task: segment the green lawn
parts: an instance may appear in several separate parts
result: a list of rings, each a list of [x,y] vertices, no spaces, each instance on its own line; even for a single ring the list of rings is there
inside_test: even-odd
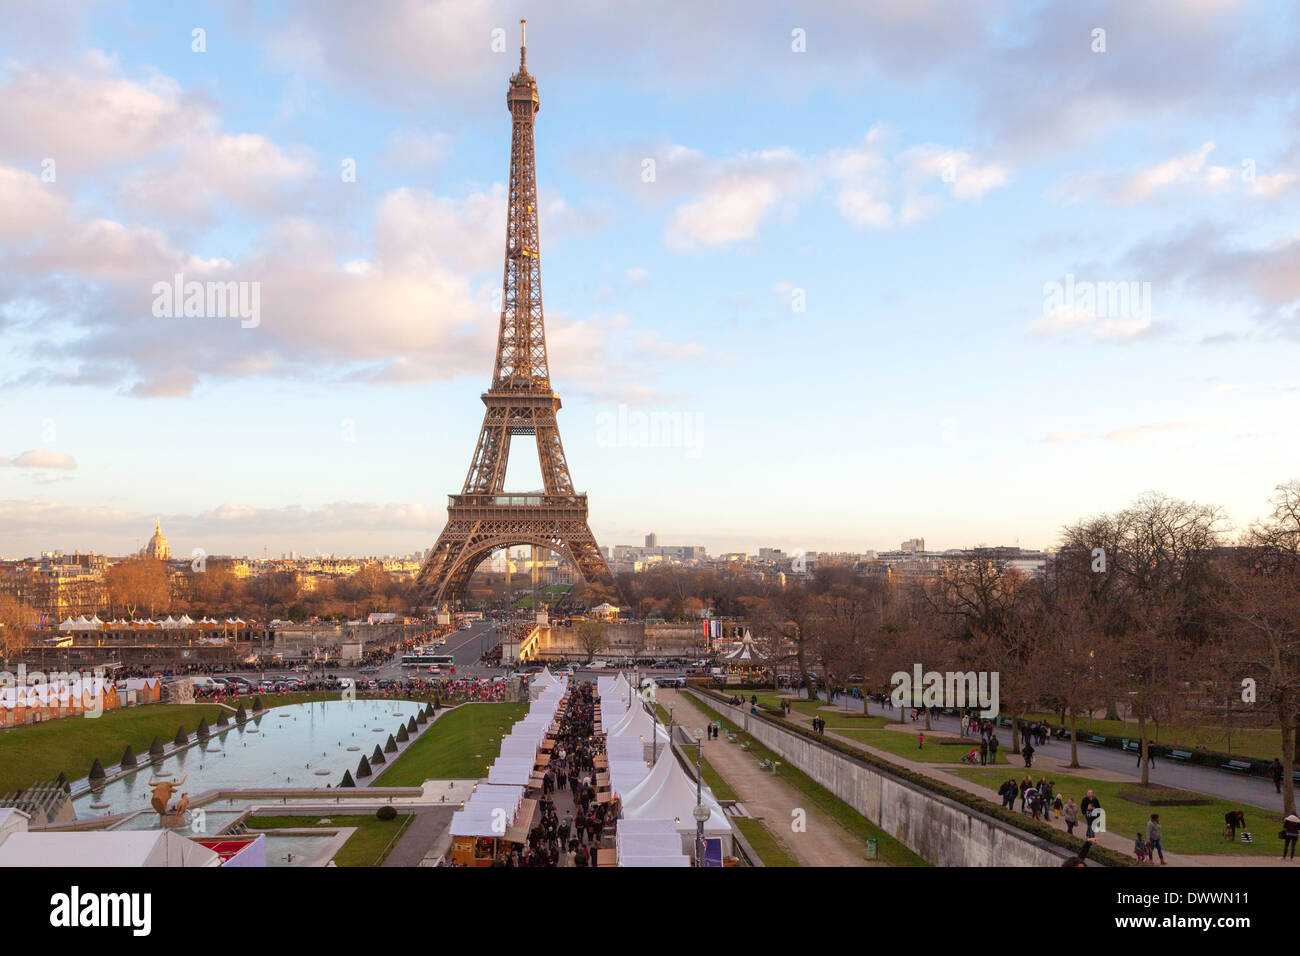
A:
[[[356,831],[332,858],[336,865],[342,867],[375,867],[380,866],[414,816],[410,814],[400,814],[392,821],[381,821],[372,814],[350,814],[324,818],[309,816],[255,816],[247,819],[246,826],[253,830],[267,830],[301,828],[324,828],[355,827]],[[330,823],[323,823],[322,819],[330,819]]]
[[[702,758],[701,763],[701,772],[705,783],[712,791],[716,799],[721,801],[725,800],[736,801],[739,797],[727,782],[716,771],[710,764],[707,758]],[[697,745],[682,745],[681,749],[693,769],[696,757]]]
[[[824,701],[812,701],[789,698],[769,692],[747,692],[742,694],[748,706],[754,696],[758,697],[758,706],[774,709],[779,709],[782,700],[791,700],[793,710],[808,717],[819,716],[826,720],[828,729],[851,728],[861,729],[872,728],[881,728],[895,721],[885,717],[846,713],[829,706]]]
[[[527,715],[528,703],[468,703],[460,706],[441,716],[412,744],[385,768],[372,785],[382,786],[421,786],[426,779],[476,779],[484,777],[498,754],[501,739],[508,734],[513,725]]]
[[[1098,781],[1084,777],[1055,774],[1056,791],[1065,799],[1081,800],[1089,788],[1094,789],[1106,814],[1106,829],[1132,842],[1139,830],[1143,835],[1151,812],[1159,813],[1165,851],[1183,854],[1234,854],[1258,856],[1279,856],[1281,841],[1275,836],[1279,828],[1278,814],[1213,798],[1211,804],[1199,806],[1148,806],[1121,798],[1118,791],[1141,789],[1137,782]],[[1249,830],[1256,840],[1254,844],[1230,843],[1223,838],[1224,814],[1232,809],[1244,809]],[[952,771],[958,776],[996,790],[1009,776],[1008,772],[975,769]],[[1076,834],[1082,834],[1083,827],[1076,827]]]
[[[964,739],[958,744],[940,744],[937,736],[927,734],[924,748],[918,748],[918,738],[915,732],[870,729],[860,730],[850,727],[832,727],[828,728],[853,740],[918,762],[960,764],[961,757],[973,748],[978,749],[978,741],[971,738]],[[998,750],[996,763],[1001,766],[1008,763],[1006,746]]]
[[[765,867],[795,867],[799,865],[795,857],[777,841],[760,821],[752,818],[736,817],[731,821],[739,828],[745,839],[758,855]]]
[[[119,763],[128,742],[139,756],[145,755],[155,736],[161,737],[164,745],[170,745],[180,725],[192,736],[204,717],[214,729],[217,716],[223,712],[232,719],[233,713],[214,704],[149,704],[105,711],[97,718],[69,717],[13,728],[0,732],[0,795],[53,779],[62,771],[69,781],[87,776],[96,757],[109,773]]]

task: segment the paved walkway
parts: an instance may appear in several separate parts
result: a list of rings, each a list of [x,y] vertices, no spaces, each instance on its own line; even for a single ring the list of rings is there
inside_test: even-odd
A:
[[[705,741],[703,756],[736,793],[749,815],[763,822],[771,836],[797,859],[801,866],[867,866],[884,865],[883,861],[867,861],[865,846],[837,822],[811,803],[806,796],[775,774],[761,770],[756,759],[736,745],[723,741]],[[657,698],[665,707],[673,703],[675,719],[691,734],[705,725],[709,719],[690,696],[668,689],[659,689]],[[792,831],[793,812],[797,808],[804,809],[806,829],[802,832]]]
[[[449,841],[449,830],[451,818],[457,807],[451,806],[433,806],[414,809],[414,816],[383,863],[382,867],[418,867],[427,858],[440,856]]]
[[[1149,779],[1152,783],[1194,791],[1259,808],[1281,816],[1282,805],[1271,779],[1228,773],[1215,768],[1157,758],[1150,770]],[[1141,780],[1141,774],[1135,754],[1112,748],[1090,744],[1080,739],[1078,743],[1079,760],[1090,775],[1109,780]],[[1040,766],[1064,773],[1079,772],[1081,768],[1068,769],[1070,743],[1049,738],[1045,747],[1035,747],[1034,770]],[[934,730],[960,734],[957,717],[936,714],[930,721]],[[864,713],[864,701],[845,695],[838,695],[835,704],[853,713]],[[869,715],[899,718],[897,709],[886,710],[873,702],[865,711]],[[1010,751],[1010,727],[998,727],[998,736],[1005,752]],[[1009,754],[1013,768],[1023,768],[1021,758]],[[909,722],[901,728],[915,734],[919,725]],[[1079,732],[1081,738],[1088,731],[1081,725]]]
[[[984,799],[992,806],[1001,806],[1000,798],[988,788],[957,776],[949,771],[968,768],[959,765],[932,764],[914,761],[863,743],[829,728],[823,735],[916,773],[926,776]],[[1244,857],[1216,856],[1195,857],[1166,851],[1165,856],[1170,866],[1224,866],[1247,865],[1254,866],[1283,865],[1280,860],[1255,856]],[[1132,840],[1107,831],[1099,835],[1098,844],[1127,856],[1132,855]],[[792,721],[810,728],[812,718],[794,709],[789,716]],[[1049,819],[1050,825],[1065,831],[1064,823]],[[1017,775],[1019,768],[1013,765],[1007,769],[1008,776]],[[934,734],[940,725],[936,717],[928,734]],[[924,723],[917,725],[908,723],[908,729],[913,732]],[[1037,770],[1041,762],[1036,755],[1033,769]],[[1076,827],[1076,835],[1081,835],[1084,827]],[[861,702],[847,698],[847,702],[859,704],[859,711]],[[1044,760],[1041,767],[1046,768],[1050,765]],[[953,723],[955,730],[956,719],[948,719]]]

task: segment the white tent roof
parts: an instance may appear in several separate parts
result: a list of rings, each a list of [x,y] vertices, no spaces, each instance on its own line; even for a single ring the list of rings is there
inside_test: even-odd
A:
[[[212,850],[171,831],[123,831],[38,832],[13,832],[0,843],[0,868],[15,866],[46,867],[187,867],[221,866],[220,856]]]
[[[619,857],[618,867],[688,867],[690,863],[690,858],[678,851],[675,855],[646,857],[648,856]]]
[[[661,741],[667,742],[669,738],[666,729],[651,717],[644,706],[638,703],[630,708],[620,721],[606,731],[607,738],[628,737],[649,740],[656,734]]]
[[[464,807],[453,815],[449,830],[453,836],[502,836],[512,823],[523,800],[524,787],[515,785],[479,785],[471,795]]]
[[[650,774],[624,796],[623,818],[634,820],[673,820],[677,832],[695,831],[696,824],[692,814],[696,804],[696,784],[687,775],[670,751],[665,751],[658,759]],[[730,824],[709,788],[705,785],[701,794],[701,801],[711,812],[704,826],[705,834],[730,833]]]
[[[520,758],[516,757],[499,757],[489,769],[488,782],[492,784],[526,785],[529,781],[535,762],[535,758],[529,757]]]

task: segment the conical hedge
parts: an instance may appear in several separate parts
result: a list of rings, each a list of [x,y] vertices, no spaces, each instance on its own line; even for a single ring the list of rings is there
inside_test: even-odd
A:
[[[182,746],[188,743],[189,739],[183,727],[178,727],[176,735],[173,741],[177,746]]]
[[[164,753],[164,746],[160,737],[156,735],[151,743],[149,750],[149,754],[152,756],[161,757]]]
[[[256,712],[263,710],[261,699],[259,695],[253,698],[252,705],[253,711]]]
[[[418,732],[418,728],[414,718],[415,717],[411,717],[405,727],[408,733],[414,733]]]
[[[55,780],[55,786],[70,794],[71,791],[71,786],[64,773],[61,770]]]
[[[247,712],[242,702],[237,709],[235,716],[236,722],[241,725],[247,722],[248,716]]]
[[[127,744],[119,765],[124,768],[132,768],[136,767],[138,763],[136,755],[131,745]]]
[[[400,725],[396,735],[397,741],[405,742],[409,740],[410,736],[405,725]],[[389,739],[392,739],[391,735]]]
[[[88,776],[91,781],[102,780],[107,776],[99,758],[95,758]]]
[[[363,755],[360,760],[357,770],[356,776],[358,779],[370,776],[372,772],[370,764],[365,756]]]
[[[383,752],[378,744],[377,744],[370,759],[371,765],[380,765],[386,762]]]
[[[425,708],[421,708],[416,715],[416,720],[418,724],[424,724],[428,722],[428,716]]]
[[[386,753],[395,753],[398,749],[397,743],[392,735],[389,735],[386,743],[384,749]]]
[[[350,771],[346,771],[339,787],[346,787],[353,788],[356,786],[354,780]]]
[[[208,724],[206,718],[202,718],[196,732],[199,739],[204,740],[208,739],[210,735],[210,729]]]

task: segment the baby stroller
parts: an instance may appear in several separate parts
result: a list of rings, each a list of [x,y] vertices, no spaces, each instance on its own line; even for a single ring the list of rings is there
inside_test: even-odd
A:
[[[973,748],[970,751],[961,757],[961,762],[964,764],[977,764],[979,761],[977,749]]]

